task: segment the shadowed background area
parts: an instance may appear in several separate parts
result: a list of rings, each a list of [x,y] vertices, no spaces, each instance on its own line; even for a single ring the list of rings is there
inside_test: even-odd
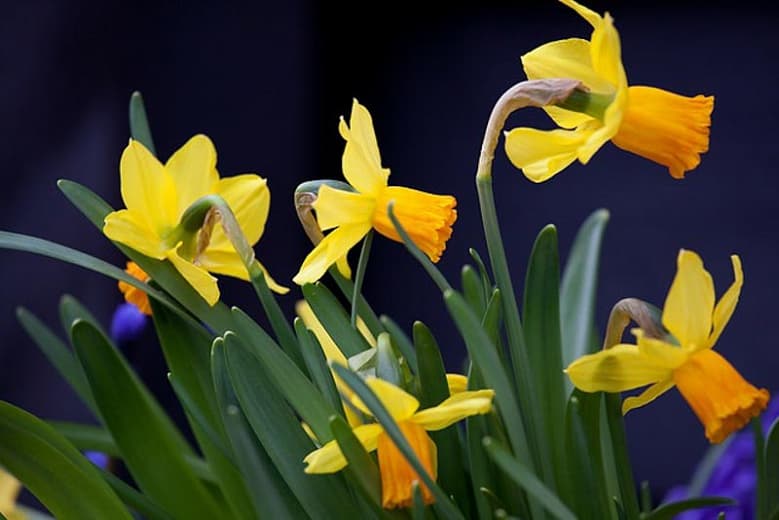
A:
[[[291,198],[295,185],[313,178],[339,178],[343,142],[337,132],[338,116],[347,114],[354,96],[372,112],[384,164],[392,170],[391,183],[457,196],[459,219],[439,267],[456,287],[470,246],[485,254],[474,184],[475,165],[487,116],[500,93],[523,78],[519,55],[547,41],[575,36],[589,38],[588,25],[569,9],[554,2],[474,2],[420,12],[413,4],[331,5],[294,1],[234,6],[141,2],[116,6],[54,2],[8,3],[0,28],[0,68],[3,72],[0,125],[2,177],[0,228],[53,240],[123,265],[124,258],[59,194],[54,181],[63,177],[83,183],[119,208],[118,160],[128,138],[127,102],[133,89],[143,91],[159,156],[166,158],[194,133],[207,133],[217,145],[221,175],[256,172],[268,178],[272,196],[270,219],[256,253],[278,281],[289,281],[311,247],[297,222]],[[558,225],[562,257],[566,257],[578,225],[597,207],[612,212],[602,256],[597,321],[602,333],[612,303],[632,295],[661,306],[673,276],[679,247],[700,252],[721,294],[731,281],[729,254],[741,254],[746,278],[740,305],[717,347],[755,385],[775,390],[777,358],[770,331],[776,288],[778,179],[774,171],[779,155],[775,135],[779,114],[774,103],[779,49],[773,12],[678,3],[610,1],[590,4],[594,10],[612,12],[622,38],[623,58],[630,83],[652,85],[688,95],[715,94],[711,149],[683,182],[672,179],[664,168],[606,145],[586,167],[575,164],[546,184],[533,185],[508,163],[500,143],[494,167],[495,189],[510,265],[519,291],[535,234],[548,222]],[[59,294],[74,294],[106,324],[121,298],[112,281],[71,266],[21,253],[0,253],[0,397],[49,419],[88,420],[88,413],[15,322],[14,308],[21,304],[55,326]],[[401,245],[376,239],[363,291],[375,307],[408,329],[416,318],[430,325],[445,351],[449,370],[460,370],[465,350],[433,284]],[[675,390],[648,407],[632,412],[626,419],[637,479],[650,481],[656,493],[687,479],[707,445],[700,424]],[[150,332],[127,353],[145,380],[172,404],[163,364]],[[223,299],[257,316],[261,311],[249,285],[222,278]],[[552,128],[540,110],[514,115],[509,124]],[[300,292],[296,286],[281,302],[290,317]]]

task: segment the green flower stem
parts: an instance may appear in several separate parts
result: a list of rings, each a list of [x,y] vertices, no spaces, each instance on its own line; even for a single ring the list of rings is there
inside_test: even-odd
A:
[[[358,303],[360,299],[361,291],[372,243],[374,233],[372,229],[364,238],[356,271],[351,304],[351,326],[356,328],[357,324],[358,308]]]
[[[762,426],[762,421],[759,415],[751,421],[755,448],[756,476],[757,477],[756,492],[756,518],[759,520],[767,520],[769,517],[768,504],[768,498],[766,492],[766,471],[765,448],[765,441]]]

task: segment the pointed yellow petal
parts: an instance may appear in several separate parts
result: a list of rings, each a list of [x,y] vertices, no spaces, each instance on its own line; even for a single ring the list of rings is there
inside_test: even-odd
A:
[[[565,370],[574,385],[581,390],[588,392],[604,391],[609,392],[619,392],[640,387],[667,379],[675,367],[673,363],[669,361],[672,356],[659,355],[655,352],[645,350],[633,345],[621,344],[597,353],[583,356],[575,361]],[[668,344],[667,348],[674,348]]]
[[[174,251],[169,254],[167,258],[185,279],[206,301],[211,306],[215,305],[219,299],[219,290],[217,284],[217,279],[213,277],[204,269],[182,258]]]
[[[545,131],[529,128],[516,128],[506,133],[505,146],[506,152],[510,160],[517,168],[521,169],[527,178],[534,182],[544,182],[573,162],[577,157],[579,147],[583,145],[591,133],[582,129],[572,130],[557,130]]]
[[[614,26],[612,17],[607,13],[602,20],[594,30],[591,37],[591,55],[592,65],[597,74],[618,88],[626,87],[627,83],[626,77],[621,59],[621,46],[619,36]]]
[[[347,255],[344,255],[336,261],[336,265],[341,275],[348,279],[351,279],[351,275],[352,271],[349,265]]]
[[[322,447],[308,454],[304,459],[304,463],[306,463],[305,473],[312,474],[334,473],[342,469],[347,465],[347,461],[344,456],[335,440],[327,443]],[[375,451],[379,437],[384,429],[378,424],[370,424],[356,427],[353,432],[367,452]]]
[[[734,311],[739,299],[741,288],[743,284],[743,273],[740,258],[736,255],[732,255],[731,258],[734,274],[734,281],[727,291],[723,295],[715,307],[712,319],[713,323],[713,331],[708,342],[708,348],[712,348],[716,343],[724,328],[727,324]]]
[[[371,116],[367,109],[355,99],[353,103],[349,127],[341,120],[338,130],[347,142],[342,159],[342,166],[344,175],[348,182],[359,192],[367,194],[374,194],[386,185],[390,170],[382,168],[380,155]]]
[[[264,230],[270,206],[270,192],[267,186],[267,181],[255,174],[244,174],[218,180],[214,188],[214,193],[221,196],[230,207],[236,218],[249,244],[253,245],[258,242]],[[233,247],[220,225],[214,227],[208,249],[212,250],[233,251]]]
[[[696,348],[705,347],[708,343],[712,325],[712,315],[714,307],[715,295],[713,282],[711,276],[704,268],[701,258],[694,252],[681,249],[677,261],[677,272],[668,294],[663,310],[662,323],[679,341],[682,346]]]
[[[207,136],[200,134],[192,137],[168,159],[164,167],[173,180],[178,197],[178,214],[181,215],[194,201],[203,196],[212,193],[213,188],[219,178],[216,168],[216,151],[212,142]]]
[[[413,396],[409,394],[400,388],[386,381],[373,377],[366,379],[366,383],[371,389],[396,422],[404,421],[412,417],[419,407],[419,401]],[[361,400],[355,395],[351,402],[361,411],[370,415],[371,413]]]
[[[376,199],[370,195],[334,189],[324,184],[320,189],[316,200],[313,204],[320,229],[327,230],[345,224],[356,224],[370,222],[376,205]]]
[[[322,349],[327,360],[338,363],[344,366],[348,366],[347,359],[317,318],[310,306],[305,300],[297,301],[295,308],[296,313],[303,321],[305,325],[316,337]]]
[[[197,257],[197,264],[210,272],[235,277],[247,281],[249,280],[248,272],[239,255],[234,251],[210,250],[208,249]]]
[[[491,410],[494,390],[479,390],[475,391],[465,391],[453,395],[437,406],[417,412],[410,420],[422,426],[427,430],[433,431],[443,429],[469,416],[485,414]]]
[[[615,86],[596,72],[592,65],[591,56],[590,42],[579,38],[572,38],[547,43],[522,56],[522,64],[528,79],[563,78],[572,78],[580,81],[591,91],[604,94],[615,92]],[[572,118],[575,114],[581,122],[590,118],[585,115],[566,111]],[[578,126],[579,122],[569,127]]]
[[[136,216],[134,212],[125,209],[113,212],[106,216],[104,223],[103,232],[107,237],[113,241],[121,243],[147,256],[161,260],[165,258],[168,250],[160,238],[155,232],[148,228],[144,218]]]
[[[456,394],[467,390],[468,378],[464,375],[452,373],[447,373],[446,376],[447,384],[449,389],[450,395]]]
[[[368,233],[371,228],[370,223],[341,226],[327,235],[305,259],[298,273],[293,279],[294,283],[301,285],[319,280],[331,265],[346,255],[351,248]]]
[[[122,155],[120,162],[121,192],[125,205],[137,218],[145,223],[145,227],[154,231],[159,236],[163,236],[178,223],[177,198],[174,182],[161,163],[138,141],[131,140]]]
[[[667,391],[674,387],[674,382],[672,378],[670,378],[654,384],[648,388],[638,396],[632,396],[625,399],[622,405],[622,411],[623,415],[634,409],[648,404]]]
[[[563,4],[569,7],[574,10],[587,21],[595,28],[596,28],[602,23],[602,19],[600,15],[586,7],[573,0],[560,0]]]
[[[263,264],[255,260],[257,264],[262,271],[264,275],[266,283],[270,289],[278,294],[285,294],[289,292],[289,288],[281,285],[275,281]]]

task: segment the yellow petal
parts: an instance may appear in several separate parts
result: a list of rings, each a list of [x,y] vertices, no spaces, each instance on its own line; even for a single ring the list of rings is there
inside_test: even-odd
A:
[[[377,202],[373,196],[354,192],[349,192],[332,188],[324,184],[320,189],[316,200],[313,204],[319,226],[323,231],[345,224],[356,224],[370,222]]]
[[[565,78],[572,78],[580,81],[591,91],[604,94],[609,94],[615,92],[615,86],[596,72],[592,65],[591,56],[590,42],[579,38],[572,38],[547,43],[522,56],[522,64],[528,79]],[[578,116],[579,121],[569,126],[560,124],[565,127],[574,127],[591,117],[573,112],[566,111],[569,117]]]
[[[380,155],[371,116],[367,109],[355,99],[353,103],[349,127],[342,119],[339,125],[339,130],[343,138],[347,141],[342,159],[342,166],[344,175],[347,180],[359,193],[374,194],[386,185],[390,170],[382,168]]]
[[[469,416],[485,414],[491,410],[494,390],[478,390],[476,391],[465,391],[453,395],[437,406],[417,412],[411,419],[415,423],[421,425],[427,430],[439,430],[447,427]]]
[[[180,257],[177,252],[173,251],[167,257],[173,265],[185,279],[206,301],[211,306],[215,305],[219,299],[220,294],[217,284],[217,279],[213,277],[204,269]]]
[[[336,265],[340,274],[346,278],[350,280],[352,271],[349,265],[347,255],[344,255],[336,261]]]
[[[622,411],[623,415],[634,409],[648,404],[667,391],[674,387],[674,382],[672,378],[670,378],[654,384],[648,388],[638,396],[632,396],[625,399],[622,405]]]
[[[219,180],[214,189],[214,193],[221,196],[230,207],[237,220],[242,231],[250,245],[256,244],[262,235],[266,223],[270,205],[270,192],[267,186],[267,181],[255,174],[243,174]],[[234,251],[233,247],[220,225],[215,226],[209,244],[208,250]]]
[[[338,347],[321,323],[309,305],[304,299],[296,303],[295,309],[296,313],[303,321],[305,325],[316,337],[328,361],[336,362],[344,366],[348,366],[347,358]]]
[[[727,324],[734,311],[739,299],[741,288],[743,284],[743,273],[740,258],[736,255],[732,255],[731,258],[734,274],[734,281],[715,306],[712,318],[713,326],[713,331],[708,342],[708,348],[712,348],[716,343],[724,328]]]
[[[145,220],[132,211],[126,209],[113,212],[106,216],[103,229],[103,233],[111,240],[125,245],[147,256],[157,259],[164,259],[169,250],[158,235],[148,227]]]
[[[601,23],[596,26],[591,37],[591,54],[592,66],[599,76],[618,88],[626,86],[627,82],[623,66],[621,60],[621,46],[619,36],[614,26],[612,17],[607,13],[602,19]]]
[[[412,417],[419,407],[419,401],[413,396],[409,394],[400,388],[386,381],[373,377],[366,379],[366,383],[371,389],[396,422],[404,421]],[[355,395],[352,400],[352,404],[361,411],[367,414],[372,415],[363,402]]]
[[[257,264],[262,271],[264,275],[266,283],[270,289],[278,294],[285,294],[289,292],[289,288],[281,285],[277,282],[273,278],[263,264],[255,260]]]
[[[13,514],[16,508],[16,500],[21,489],[21,482],[12,475],[1,468],[0,469],[0,512],[7,516]]]
[[[207,136],[200,134],[192,137],[168,159],[164,167],[173,180],[178,197],[178,215],[182,214],[194,201],[203,196],[212,193],[213,188],[219,178],[216,169],[216,151],[212,142]]]
[[[660,355],[655,352],[649,352],[634,345],[621,344],[597,353],[583,356],[575,361],[565,370],[574,385],[581,390],[588,392],[604,391],[609,392],[619,392],[632,389],[665,380],[670,377],[671,373],[675,366],[669,362],[669,357]],[[667,348],[676,348],[668,345]]]
[[[692,348],[706,347],[711,331],[715,295],[713,283],[711,276],[704,268],[701,258],[694,252],[681,249],[677,261],[677,272],[668,294],[663,310],[662,323],[679,341],[682,346]]]
[[[234,251],[210,250],[208,249],[197,257],[197,264],[210,272],[235,277],[247,281],[249,280],[249,274],[239,255]]]
[[[456,394],[467,390],[468,378],[464,375],[452,373],[447,373],[446,376],[447,384],[449,389],[450,395]]]
[[[332,440],[327,443],[322,447],[308,454],[304,459],[304,463],[306,463],[305,473],[312,474],[334,473],[342,469],[347,465],[347,461],[336,441]],[[367,452],[375,451],[379,437],[384,429],[378,424],[368,424],[354,428],[353,432]]]
[[[547,180],[570,164],[577,158],[578,150],[587,140],[591,132],[587,130],[558,130],[545,131],[529,128],[516,128],[506,133],[505,144],[506,152],[510,160],[517,168],[521,169],[527,178],[534,182],[542,182]]]
[[[293,279],[294,283],[301,285],[319,280],[331,265],[346,255],[351,248],[368,233],[371,228],[370,222],[364,224],[346,225],[338,228],[328,234],[305,259],[298,273]]]
[[[122,198],[127,208],[132,211],[136,218],[144,223],[146,228],[153,230],[159,236],[163,236],[178,223],[177,198],[174,182],[161,163],[138,141],[131,140],[122,155],[120,162],[121,190]]]
[[[573,0],[560,0],[563,4],[569,7],[574,10],[587,21],[595,28],[596,28],[602,23],[602,19],[600,15],[586,7]]]

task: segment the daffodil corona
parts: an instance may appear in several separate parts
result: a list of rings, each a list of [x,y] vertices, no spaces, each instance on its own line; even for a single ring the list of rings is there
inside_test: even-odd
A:
[[[453,395],[437,406],[419,411],[420,402],[403,390],[381,379],[370,378],[365,381],[394,419],[419,460],[433,479],[437,477],[437,457],[435,444],[426,432],[445,428],[467,417],[490,412],[494,394],[492,390],[465,391]],[[382,505],[386,508],[409,507],[413,501],[413,483],[418,481],[425,503],[432,503],[433,497],[380,424],[372,423],[354,427],[353,432],[367,451],[377,450],[382,488]],[[311,453],[303,460],[307,465],[305,472],[314,474],[337,472],[346,466],[347,462],[336,441],[331,441]],[[370,415],[370,411],[356,396],[351,403],[366,415]]]
[[[574,38],[556,41],[541,46],[521,57],[528,79],[567,78],[580,80],[588,92],[583,106],[546,106],[546,113],[562,128],[548,131],[529,128],[517,128],[507,132],[505,146],[509,159],[533,182],[544,182],[578,158],[584,165],[609,140],[619,147],[666,166],[673,177],[682,179],[686,171],[693,169],[700,163],[700,155],[708,150],[710,118],[715,98],[707,96],[686,97],[653,87],[629,86],[621,59],[620,38],[608,13],[603,17],[572,0],[560,0],[592,24],[593,30],[590,41]]]
[[[126,208],[109,214],[105,219],[103,231],[107,237],[154,259],[169,260],[179,272],[211,306],[219,300],[217,280],[208,273],[222,274],[248,280],[249,276],[246,268],[224,231],[217,224],[210,232],[198,233],[196,248],[185,243],[179,228],[181,217],[194,202],[207,195],[218,195],[229,205],[249,245],[257,244],[262,234],[269,210],[270,196],[265,180],[254,173],[220,179],[216,167],[216,151],[210,139],[203,135],[195,135],[163,164],[139,141],[131,140],[122,155],[120,163],[121,192]],[[284,288],[275,283],[266,273],[267,284],[275,291],[284,292]]]
[[[619,392],[652,385],[638,396],[626,398],[623,404],[623,413],[647,404],[676,385],[704,426],[706,437],[713,443],[719,443],[765,409],[770,395],[765,389],[758,389],[749,383],[720,355],[712,350],[736,307],[743,281],[741,264],[738,256],[731,256],[735,281],[715,305],[715,293],[711,276],[705,269],[699,256],[693,252],[683,250],[679,253],[677,273],[667,297],[662,314],[662,324],[680,344],[675,345],[663,340],[647,337],[641,329],[634,329],[637,345],[621,344],[594,354],[584,356],[571,364],[566,371],[576,387],[587,392],[603,391]]]
[[[438,261],[452,233],[452,226],[456,219],[456,199],[451,196],[436,195],[405,187],[388,186],[389,170],[382,167],[380,155],[371,116],[366,108],[354,99],[349,126],[342,118],[339,125],[340,134],[346,141],[342,162],[344,176],[355,191],[343,191],[323,184],[313,205],[319,226],[323,230],[335,229],[326,236],[305,259],[299,271],[293,280],[300,285],[318,280],[337,261],[339,270],[346,276],[350,275],[347,262],[342,261],[350,249],[372,229],[395,241],[401,240],[387,214],[388,202],[395,201],[394,213],[415,244],[434,262]]]
[[[133,305],[142,313],[151,316],[151,306],[147,294],[141,290],[123,281],[118,281],[118,287],[127,302]],[[125,272],[131,276],[143,282],[148,282],[150,278],[135,262],[127,261]]]

